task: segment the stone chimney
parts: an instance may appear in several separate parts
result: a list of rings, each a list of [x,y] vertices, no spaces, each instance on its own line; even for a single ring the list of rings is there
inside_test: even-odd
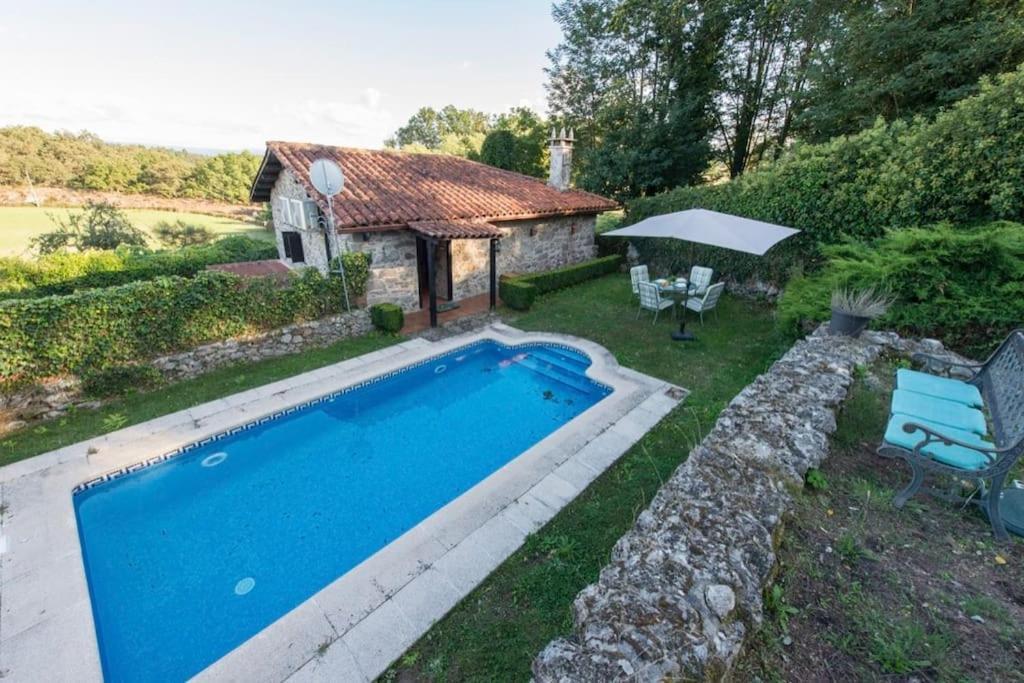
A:
[[[548,185],[560,191],[564,191],[570,188],[572,160],[572,149],[574,141],[574,134],[571,128],[567,134],[564,126],[558,134],[552,127],[550,142],[550,167]]]

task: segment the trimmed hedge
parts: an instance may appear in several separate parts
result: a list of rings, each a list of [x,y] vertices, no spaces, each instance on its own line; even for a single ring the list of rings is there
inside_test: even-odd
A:
[[[199,272],[194,278],[164,277],[102,289],[84,290],[70,295],[0,301],[0,384],[7,386],[48,376],[95,373],[118,364],[128,364],[157,355],[187,349],[205,343],[318,318],[340,310],[343,292],[340,278],[323,276],[313,268],[293,277],[285,286],[273,278],[244,278],[221,272]]]
[[[499,285],[499,294],[503,303],[513,309],[518,310],[528,310],[532,305],[538,293],[537,287],[524,281],[510,278],[502,278]]]
[[[399,333],[404,325],[404,313],[401,307],[395,304],[389,303],[374,304],[370,309],[371,319],[374,326],[379,330],[391,334],[395,334]]]
[[[77,290],[108,287],[165,276],[191,277],[213,264],[260,260],[277,258],[277,247],[272,243],[240,235],[226,237],[208,245],[153,252],[128,248],[109,251],[66,252],[43,256],[33,261],[16,258],[0,258],[0,298],[28,298],[72,293]]]
[[[499,291],[502,301],[511,308],[518,310],[528,310],[538,295],[564,288],[619,270],[623,261],[622,255],[615,254],[584,262],[547,271],[502,278]]]
[[[620,269],[623,259],[620,255],[615,254],[572,265],[543,272],[523,275],[515,279],[536,286],[539,295],[577,284],[609,273],[616,272]]]
[[[834,288],[874,288],[892,293],[896,301],[876,325],[910,335],[940,338],[949,346],[980,358],[987,354],[1006,334],[1024,320],[1024,224],[997,222],[970,229],[956,228],[946,224],[893,231],[871,243],[854,243],[824,248],[829,260],[823,270],[811,276],[795,278],[787,287],[778,306],[779,321],[786,331],[799,335],[807,322],[828,320],[830,313],[830,297]]]
[[[634,223],[649,216],[696,207],[730,213],[802,229],[803,233],[784,242],[762,259],[707,247],[695,248],[698,261],[738,279],[754,277],[777,282],[785,281],[795,265],[812,270],[824,261],[819,246],[840,243],[844,238],[873,239],[881,237],[888,228],[905,228],[944,221],[977,222],[996,220],[1024,221],[1024,65],[1014,72],[982,81],[980,94],[959,102],[933,119],[878,124],[856,135],[840,137],[819,145],[796,144],[777,162],[767,163],[729,183],[681,188],[629,203],[626,224]],[[689,262],[689,245],[675,240],[633,240],[644,261],[662,270],[678,270]]]

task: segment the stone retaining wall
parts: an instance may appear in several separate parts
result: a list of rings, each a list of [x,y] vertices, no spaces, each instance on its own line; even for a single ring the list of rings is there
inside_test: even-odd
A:
[[[342,339],[368,333],[373,328],[369,313],[366,309],[357,309],[350,312],[280,328],[248,338],[228,340],[209,344],[181,353],[158,358],[150,362],[169,381],[178,381],[195,377],[222,366],[245,362],[253,362],[269,358],[297,353],[307,349],[326,346]]]
[[[537,682],[601,681],[717,680],[727,677],[748,633],[763,622],[762,594],[773,572],[781,519],[792,504],[792,491],[803,486],[804,473],[827,457],[830,435],[836,428],[836,411],[846,396],[856,366],[872,362],[885,349],[907,354],[917,350],[943,352],[939,342],[910,343],[891,333],[865,333],[860,340],[825,336],[822,330],[796,344],[771,369],[741,391],[722,412],[712,430],[668,480],[630,530],[614,546],[609,564],[601,571],[598,581],[581,591],[574,603],[573,636],[552,641],[534,660],[533,673]]]
[[[369,313],[366,309],[357,309],[350,312],[281,328],[249,337],[233,339],[209,344],[184,352],[157,358],[149,361],[169,381],[178,381],[195,377],[222,366],[245,362],[252,362],[328,345],[344,338],[366,334],[373,328]],[[58,417],[72,407],[89,409],[102,405],[102,401],[88,400],[82,396],[78,379],[74,377],[62,377],[44,381],[12,394],[0,395],[0,435],[24,427],[28,422]]]

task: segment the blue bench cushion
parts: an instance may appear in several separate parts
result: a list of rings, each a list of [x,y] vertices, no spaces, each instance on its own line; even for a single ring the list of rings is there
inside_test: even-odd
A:
[[[891,413],[909,415],[933,422],[982,435],[988,433],[984,415],[978,410],[955,402],[901,389],[895,389],[892,396]]]
[[[898,369],[897,374],[897,388],[916,392],[952,401],[976,408],[983,408],[983,402],[979,389],[975,386],[959,380],[947,378],[907,369]]]
[[[992,444],[974,433],[957,429],[911,416],[900,414],[895,414],[890,417],[884,437],[886,443],[911,450],[926,437],[923,431],[918,430],[908,433],[903,430],[903,425],[909,423],[919,424],[951,438],[992,449]],[[922,452],[939,462],[964,470],[976,470],[986,468],[990,462],[982,453],[954,444],[943,444],[939,442],[934,442],[923,448]]]

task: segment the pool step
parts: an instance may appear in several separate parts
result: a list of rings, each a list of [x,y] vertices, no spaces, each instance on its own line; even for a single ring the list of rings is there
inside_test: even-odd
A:
[[[595,388],[593,384],[584,378],[581,378],[578,372],[566,369],[557,365],[529,356],[519,362],[520,365],[550,380],[563,384],[580,392],[589,394],[593,393]]]
[[[552,348],[533,348],[528,351],[529,355],[541,361],[550,363],[580,375],[585,374],[586,367],[589,367],[589,361],[581,357],[575,357],[567,352],[563,352],[558,349]]]

